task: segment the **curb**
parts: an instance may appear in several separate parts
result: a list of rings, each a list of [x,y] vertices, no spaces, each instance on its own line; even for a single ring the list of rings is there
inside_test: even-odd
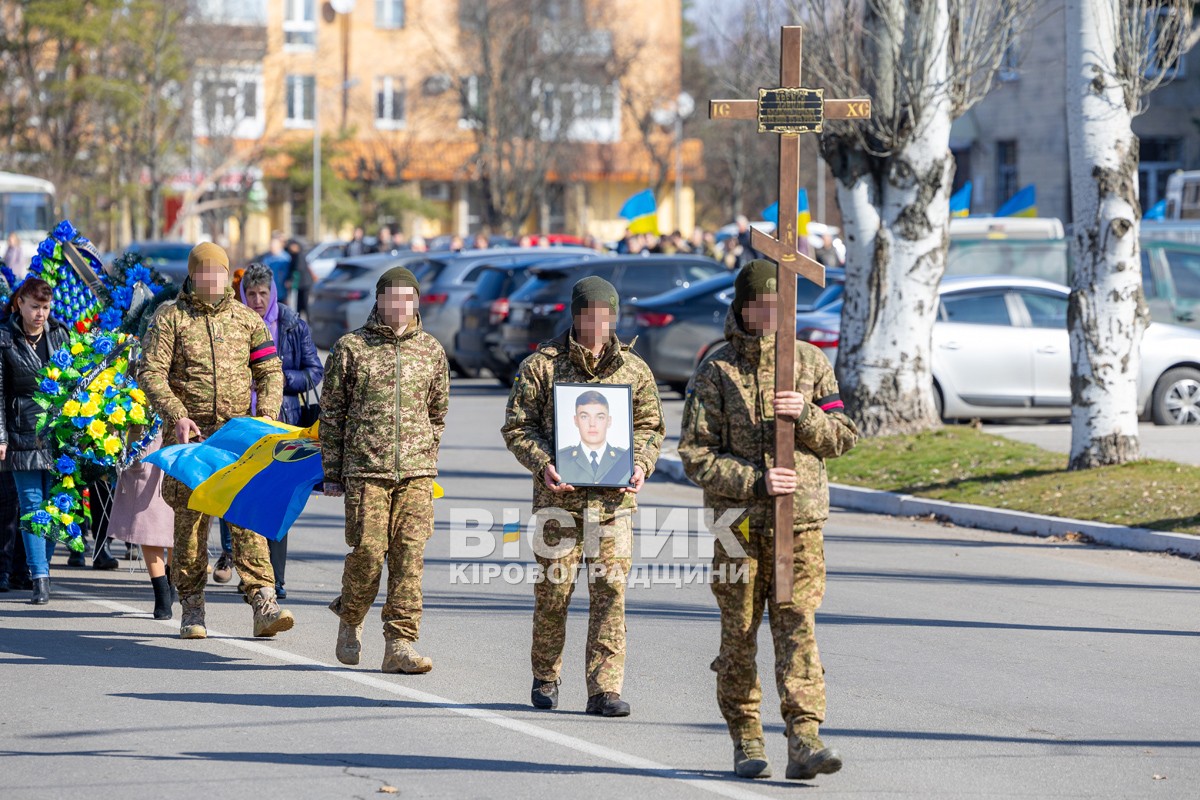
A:
[[[830,505],[847,510],[904,517],[933,516],[960,526],[1046,537],[1055,537],[1079,534],[1096,543],[1133,550],[1174,553],[1194,557],[1200,556],[1200,536],[1196,536],[1051,516],[922,498],[882,491],[835,484],[830,484]]]
[[[852,511],[900,517],[932,516],[960,526],[1043,537],[1063,537],[1075,534],[1099,544],[1140,551],[1173,553],[1191,557],[1200,557],[1200,536],[1196,536],[1059,517],[916,497],[909,495],[830,483],[830,506]],[[681,460],[675,455],[663,455],[656,464],[655,473],[676,482],[693,485],[684,473]]]

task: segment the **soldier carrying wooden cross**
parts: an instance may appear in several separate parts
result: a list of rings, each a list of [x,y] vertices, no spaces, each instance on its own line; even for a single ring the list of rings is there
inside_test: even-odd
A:
[[[823,745],[817,732],[825,716],[825,685],[815,639],[815,612],[823,599],[825,580],[822,528],[828,516],[829,497],[824,460],[847,452],[857,441],[857,429],[844,412],[832,366],[819,348],[796,340],[796,275],[824,286],[824,267],[801,251],[797,227],[799,133],[820,133],[825,119],[860,119],[871,115],[868,99],[824,100],[823,90],[800,88],[801,27],[783,27],[780,87],[759,89],[759,100],[714,100],[709,115],[719,119],[758,119],[759,131],[780,134],[779,223],[776,238],[754,229],[751,246],[773,260],[754,260],[740,270],[725,328],[727,342],[702,362],[688,387],[679,451],[687,475],[704,490],[705,504],[717,519],[728,510],[742,511],[737,552],[718,539],[715,548],[712,588],[722,614],[721,651],[711,667],[717,674],[717,701],[734,742],[734,768],[739,777],[770,777],[760,714],[761,690],[756,667],[757,634],[765,608],[769,613],[776,657],[775,673],[788,740],[787,778],[806,780],[841,769],[841,754]]]

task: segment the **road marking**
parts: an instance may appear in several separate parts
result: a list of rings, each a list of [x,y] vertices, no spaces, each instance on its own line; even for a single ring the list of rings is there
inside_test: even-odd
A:
[[[272,658],[287,663],[325,672],[348,681],[442,709],[619,765],[652,773],[657,777],[675,781],[705,792],[738,800],[759,800],[767,796],[746,789],[727,779],[686,777],[686,771],[527,722],[511,718],[491,710],[471,706],[344,667],[323,662],[253,641],[249,641],[208,629],[208,639],[216,640],[233,647]],[[55,594],[94,604],[119,613],[147,617],[144,610],[76,591],[55,588]],[[177,630],[175,620],[149,620],[157,624]]]

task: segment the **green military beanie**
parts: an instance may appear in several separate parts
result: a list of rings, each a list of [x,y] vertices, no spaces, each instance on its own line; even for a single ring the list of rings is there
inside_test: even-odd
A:
[[[393,287],[410,287],[420,296],[420,288],[418,280],[412,272],[406,268],[398,266],[386,271],[379,279],[376,286],[376,295],[382,294],[387,289]]]
[[[742,318],[742,312],[746,304],[756,296],[774,293],[777,291],[777,267],[773,262],[762,259],[757,259],[747,263],[736,275],[734,283],[735,291],[732,306],[739,319],[744,324]]]
[[[609,281],[597,276],[589,276],[578,281],[573,287],[571,299],[571,312],[574,319],[585,307],[595,305],[607,305],[615,314],[617,310],[619,301],[616,289]]]

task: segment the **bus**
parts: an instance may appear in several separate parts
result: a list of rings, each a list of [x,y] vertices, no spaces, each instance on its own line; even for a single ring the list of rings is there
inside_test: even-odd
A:
[[[0,171],[0,240],[6,239],[9,234],[16,233],[21,240],[23,247],[33,252],[53,226],[52,217],[54,211],[55,187],[50,181],[30,176]]]

